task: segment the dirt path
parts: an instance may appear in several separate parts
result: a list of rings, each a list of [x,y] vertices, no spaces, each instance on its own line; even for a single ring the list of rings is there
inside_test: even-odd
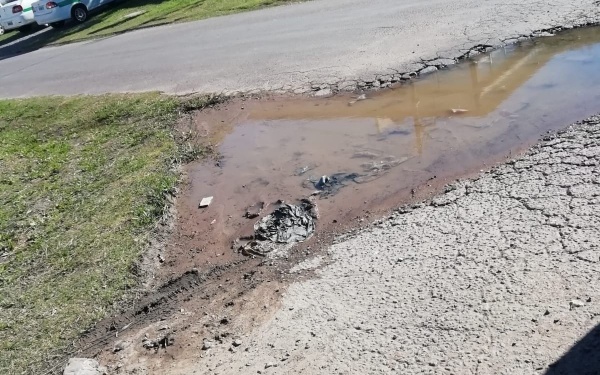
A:
[[[525,155],[475,179],[458,182],[430,203],[402,210],[353,237],[341,241],[329,249],[329,256],[307,261],[299,275],[324,262],[313,278],[291,284],[285,293],[281,306],[265,323],[246,336],[238,336],[240,347],[232,346],[233,338],[206,350],[197,349],[198,358],[165,362],[170,374],[210,373],[219,374],[259,373],[268,374],[310,373],[314,374],[391,373],[397,371],[407,374],[428,373],[492,374],[517,373],[579,374],[600,369],[595,335],[591,334],[569,353],[569,348],[596,326],[600,309],[597,283],[599,267],[600,215],[598,210],[600,191],[600,117],[594,117],[557,135],[546,138]],[[564,354],[566,358],[552,366]]]

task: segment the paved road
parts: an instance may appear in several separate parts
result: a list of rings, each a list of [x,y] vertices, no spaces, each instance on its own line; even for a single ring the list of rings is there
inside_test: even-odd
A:
[[[431,58],[439,54],[445,57],[455,57],[464,49],[480,43],[497,44],[503,39],[558,25],[568,25],[599,19],[599,7],[591,0],[512,1],[498,0],[316,0],[311,2],[290,5],[196,22],[142,30],[102,40],[44,49],[0,61],[0,97],[14,97],[53,94],[71,94],[160,90],[171,93],[214,92],[261,89],[272,90],[281,89],[290,90],[306,88],[307,83],[333,83],[361,78],[366,79],[374,73],[385,73],[391,70],[412,71],[420,58]]]

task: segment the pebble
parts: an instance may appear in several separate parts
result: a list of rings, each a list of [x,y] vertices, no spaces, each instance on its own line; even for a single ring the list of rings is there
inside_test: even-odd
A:
[[[216,344],[212,341],[208,340],[204,340],[202,350],[207,350],[213,348],[215,345]]]
[[[570,310],[573,310],[574,308],[581,307],[585,306],[584,302],[579,300],[574,300],[570,302]]]

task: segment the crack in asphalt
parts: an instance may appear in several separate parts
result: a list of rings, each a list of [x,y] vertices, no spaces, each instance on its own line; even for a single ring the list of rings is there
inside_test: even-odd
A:
[[[535,30],[528,34],[521,34],[500,40],[500,45],[482,43],[478,43],[467,49],[458,49],[464,53],[454,57],[441,55],[440,52],[436,53],[437,57],[427,59],[421,58],[415,63],[421,67],[407,71],[402,71],[392,68],[388,68],[394,74],[373,74],[373,79],[367,79],[345,80],[340,78],[336,83],[326,83],[313,81],[309,83],[309,88],[291,90],[295,94],[303,94],[311,92],[317,96],[327,96],[344,91],[357,91],[375,90],[389,87],[394,84],[403,82],[407,82],[416,77],[432,73],[436,71],[445,69],[451,66],[473,58],[483,53],[487,53],[497,49],[540,37],[548,37],[565,30],[576,28],[596,26],[600,25],[600,22],[593,17],[589,17],[591,20],[578,23],[571,27],[565,26],[556,26]],[[253,90],[249,93],[259,93],[259,90]]]

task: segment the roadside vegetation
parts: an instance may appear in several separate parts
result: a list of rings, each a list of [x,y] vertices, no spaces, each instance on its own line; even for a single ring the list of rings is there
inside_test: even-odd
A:
[[[147,237],[164,213],[167,195],[172,192],[178,179],[177,163],[204,156],[205,148],[175,141],[174,125],[182,111],[200,108],[211,101],[207,99],[182,100],[157,94],[137,94],[94,97],[59,98],[55,97],[0,101],[0,374],[42,374],[53,360],[61,357],[78,336],[128,296],[128,290],[139,282],[134,271],[144,249]]]
[[[140,28],[168,24],[178,22],[185,22],[261,8],[292,1],[290,0],[166,0],[162,1],[148,0],[119,0],[91,16],[87,22],[81,25],[69,25],[65,29],[51,30],[42,36],[33,38],[25,43],[31,45],[22,47],[38,48],[43,45],[54,43],[64,43],[78,41],[93,38],[103,37]],[[16,31],[12,31],[0,36],[0,46],[15,40],[25,35]],[[36,27],[33,31],[40,30]]]

